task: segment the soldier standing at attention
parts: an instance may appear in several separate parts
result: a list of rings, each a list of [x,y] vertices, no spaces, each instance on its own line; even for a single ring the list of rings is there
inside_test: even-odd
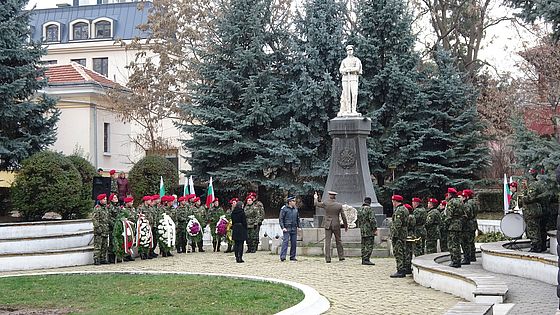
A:
[[[254,204],[255,196],[253,193],[249,193],[244,201],[246,202],[244,210],[246,216],[247,222],[247,232],[248,236],[247,241],[247,253],[255,253],[258,245],[258,243],[260,216],[258,207]]]
[[[208,210],[208,224],[209,224],[212,237],[213,251],[216,252],[220,252],[221,238],[216,231],[217,224],[221,216],[225,214],[223,210],[219,205],[219,199],[215,198]]]
[[[463,193],[467,216],[465,242],[464,242],[468,248],[468,257],[470,262],[475,262],[476,258],[475,235],[478,228],[477,221],[478,205],[473,197],[475,193],[469,189],[464,189]]]
[[[325,245],[324,250],[326,263],[331,263],[331,246],[332,234],[334,234],[339,260],[340,262],[345,260],[343,247],[341,239],[341,226],[339,217],[342,216],[344,226],[346,233],[348,230],[348,222],[341,203],[336,202],[336,197],[337,193],[333,191],[328,191],[329,200],[323,202],[319,201],[317,191],[314,195],[314,205],[325,209],[325,217],[323,222],[325,230]]]
[[[427,232],[425,227],[427,215],[427,211],[422,205],[422,200],[415,196],[412,200],[412,207],[414,208],[413,215],[415,219],[415,227],[414,231],[416,238],[420,238],[415,245],[414,255],[419,256],[424,255],[425,251]]]
[[[111,193],[117,194],[117,198],[118,196],[118,188],[117,179],[116,170],[112,169],[109,173],[110,174],[111,182]],[[108,201],[111,202],[111,200]]]
[[[109,200],[108,210],[109,216],[108,215],[109,233],[109,237],[108,260],[112,263],[116,263],[116,256],[114,246],[114,238],[113,231],[117,217],[121,210],[119,203],[118,197],[116,193],[111,193]]]
[[[414,208],[409,204],[404,204],[404,206],[407,210],[409,214],[408,219],[408,229],[407,227],[408,232],[407,239],[405,245],[405,260],[404,264],[405,274],[412,274],[412,267],[411,263],[414,251],[416,246],[420,246],[416,243],[418,242],[416,232],[416,220],[413,214]]]
[[[510,182],[509,185],[510,191],[512,195],[511,194],[511,199],[509,205],[509,211],[514,211],[517,209],[515,208],[519,206],[519,195],[517,191],[518,185],[518,183],[516,182]]]
[[[442,224],[441,212],[437,208],[438,200],[434,198],[428,198],[428,210],[425,227],[426,231],[426,254],[437,253],[437,240],[440,239],[440,227]]]
[[[402,205],[403,197],[399,195],[394,195],[391,197],[394,211],[393,210],[391,229],[391,237],[393,249],[393,253],[396,261],[397,272],[389,276],[392,278],[402,278],[406,276],[405,267],[405,245],[408,234],[408,218],[409,214],[407,209]]]
[[[186,196],[182,196],[178,198],[179,204],[175,211],[176,215],[176,239],[177,237],[176,245],[176,249],[177,253],[186,253],[186,235],[187,219]]]
[[[194,204],[191,208],[191,212],[195,217],[198,221],[200,225],[201,231],[197,237],[192,240],[191,247],[193,254],[197,246],[199,252],[206,252],[203,248],[203,238],[204,230],[206,226],[207,219],[206,218],[206,211],[205,207],[201,203],[200,197],[195,197],[193,200]]]
[[[94,264],[97,265],[103,264],[107,264],[108,247],[109,229],[108,222],[108,218],[107,199],[106,194],[101,194],[97,196],[98,204],[94,206],[92,214],[92,218],[94,235]]]
[[[373,250],[374,244],[374,238],[377,232],[377,227],[374,210],[371,206],[371,197],[366,197],[362,206],[357,212],[357,218],[356,222],[358,227],[360,228],[361,236],[361,245],[362,261],[362,265],[375,265],[370,259]]]
[[[442,200],[438,208],[440,212],[441,218],[441,224],[439,229],[440,231],[440,248],[442,252],[446,252],[449,251],[448,246],[448,218],[447,214],[445,210],[447,205],[447,200]]]
[[[451,261],[450,266],[456,268],[461,268],[461,247],[463,226],[466,222],[465,206],[461,200],[457,196],[457,190],[454,188],[448,188],[448,197],[446,209],[449,218],[448,235],[448,244],[451,257]]]
[[[542,207],[540,203],[543,193],[541,185],[536,179],[537,173],[536,169],[529,169],[529,175],[523,180],[522,184],[524,189],[523,193],[520,197],[523,204],[523,213],[526,224],[526,235],[531,241],[531,245],[530,252],[540,252],[543,246],[541,238],[540,221],[543,214]]]

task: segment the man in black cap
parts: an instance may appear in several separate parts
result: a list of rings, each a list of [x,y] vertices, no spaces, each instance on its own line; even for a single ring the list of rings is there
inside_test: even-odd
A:
[[[300,227],[298,210],[296,206],[296,199],[293,195],[287,198],[287,204],[282,207],[280,211],[279,220],[280,226],[283,232],[283,241],[280,254],[280,260],[285,262],[288,246],[288,242],[290,242],[290,261],[297,261],[296,257],[297,237],[297,231]]]
[[[335,234],[335,239],[339,261],[343,261],[345,260],[341,237],[341,226],[339,216],[342,216],[345,231],[348,231],[348,223],[341,203],[336,202],[336,197],[337,193],[333,191],[329,191],[329,200],[323,202],[319,201],[317,191],[314,195],[314,205],[325,209],[325,217],[324,221],[325,235],[325,257],[326,263],[331,263],[331,246],[332,234]]]

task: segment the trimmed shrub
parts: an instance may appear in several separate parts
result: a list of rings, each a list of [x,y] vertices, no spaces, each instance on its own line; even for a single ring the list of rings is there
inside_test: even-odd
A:
[[[135,164],[130,171],[128,177],[135,200],[138,201],[145,195],[150,195],[159,193],[160,180],[160,176],[163,178],[166,194],[171,194],[177,192],[179,179],[178,176],[178,171],[170,161],[160,156],[146,156]]]
[[[481,212],[503,212],[503,191],[499,189],[484,189],[476,192],[476,197],[479,203]]]
[[[61,154],[49,151],[44,151],[33,155],[22,162],[22,167],[16,177],[12,187],[12,199],[14,208],[20,212],[26,220],[40,220],[43,215],[48,212],[55,212],[60,214],[63,219],[71,219],[78,218],[76,211],[81,205],[82,181],[79,172],[69,160]]]
[[[71,155],[67,157],[76,168],[80,174],[81,178],[82,185],[81,196],[81,204],[75,211],[77,217],[84,218],[91,212],[92,208],[92,200],[91,200],[93,184],[93,178],[96,174],[96,171],[94,167],[89,161],[82,157],[77,155]]]
[[[507,237],[500,232],[490,232],[488,233],[480,234],[476,237],[475,242],[480,243],[488,243],[502,241],[508,240],[511,239]]]

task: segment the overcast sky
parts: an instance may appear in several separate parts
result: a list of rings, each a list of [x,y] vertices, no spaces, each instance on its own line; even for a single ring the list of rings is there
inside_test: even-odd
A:
[[[523,46],[534,44],[534,39],[528,32],[515,28],[508,22],[504,22],[489,29],[487,33],[483,47],[480,53],[480,59],[485,60],[496,67],[499,72],[510,72],[515,74],[518,71],[515,65],[521,59],[516,53],[523,50]],[[32,8],[35,4],[37,9],[56,7],[56,4],[65,3],[71,4],[73,0],[30,0],[26,9]],[[503,7],[496,6],[492,12],[495,16],[499,16],[511,11]],[[83,4],[95,4],[97,0],[79,0]],[[355,53],[359,58],[359,51]],[[429,30],[429,26],[425,29]]]

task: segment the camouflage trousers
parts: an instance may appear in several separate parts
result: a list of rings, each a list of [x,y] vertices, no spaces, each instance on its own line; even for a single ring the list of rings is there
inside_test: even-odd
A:
[[[428,238],[426,241],[426,254],[436,253],[437,251],[437,237],[436,239]]]
[[[186,224],[181,223],[177,225],[176,234],[176,242],[175,246],[178,253],[184,253],[187,251],[186,248],[187,243],[186,234]]]
[[[542,241],[541,222],[541,216],[529,216],[525,215],[526,223],[526,235],[531,241],[531,250],[536,251],[540,251],[543,247]]]
[[[419,246],[419,244],[414,242],[408,241],[406,241],[405,244],[405,260],[404,264],[405,270],[411,270],[412,268],[411,263],[413,256],[414,251],[415,253],[415,247],[418,246]]]
[[[414,248],[414,255],[415,257],[420,256],[425,254],[426,241],[426,237],[424,234],[419,241],[416,241]]]
[[[256,252],[258,247],[259,239],[258,240],[260,228],[257,225],[257,228],[248,228],[247,232],[248,232],[247,246],[248,248],[247,252],[251,253],[252,252]]]
[[[461,249],[462,235],[462,231],[449,231],[448,234],[448,245],[452,263],[455,264],[460,264],[461,258]]]
[[[362,261],[369,261],[373,250],[374,244],[374,236],[368,236],[366,237],[362,237],[361,240],[361,249]]]
[[[470,261],[473,261],[475,258],[475,233],[474,231],[463,231],[462,234],[462,241],[461,245],[463,252],[463,256]]]
[[[442,252],[446,252],[449,251],[448,244],[448,231],[440,231],[441,234],[440,239],[440,247]]]
[[[404,272],[405,270],[405,258],[406,260],[405,254],[406,256],[405,251],[406,251],[405,246],[406,240],[404,239],[396,238],[392,238],[393,253],[395,258],[396,262],[397,271],[401,271]]]
[[[94,236],[94,250],[93,254],[94,256],[94,260],[101,262],[101,261],[105,261],[107,260],[108,248],[108,235],[96,234]]]

